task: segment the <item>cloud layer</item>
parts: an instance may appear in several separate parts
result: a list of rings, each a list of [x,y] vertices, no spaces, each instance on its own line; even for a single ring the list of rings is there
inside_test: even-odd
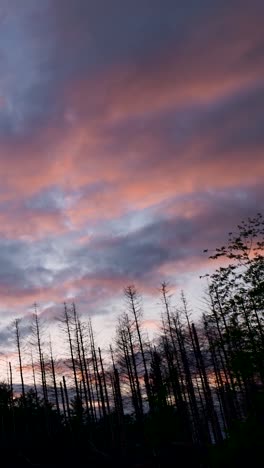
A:
[[[103,313],[109,311],[127,283],[135,282],[150,295],[165,277],[181,287],[187,276],[207,267],[202,249],[222,244],[226,233],[242,218],[261,211],[263,202],[264,150],[263,106],[264,102],[264,39],[262,21],[264,10],[263,2],[223,1],[180,2],[153,0],[123,1],[48,0],[40,4],[30,0],[21,6],[19,0],[0,0],[0,61],[2,73],[0,80],[0,310],[4,322],[18,310],[23,314],[36,299],[48,311],[66,299],[75,299],[84,312]]]

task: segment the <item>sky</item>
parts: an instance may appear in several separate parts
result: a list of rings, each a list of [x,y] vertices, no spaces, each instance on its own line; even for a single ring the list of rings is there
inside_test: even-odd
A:
[[[112,328],[118,313],[123,310],[122,291],[126,285],[134,283],[153,308],[146,308],[146,316],[150,321],[158,316],[158,286],[166,279],[178,293],[183,288],[195,302],[204,289],[198,276],[211,268],[203,250],[223,245],[229,231],[241,220],[262,210],[264,190],[264,63],[263,0],[59,0],[0,0],[0,340],[4,345],[7,326],[11,319],[29,315],[34,302],[38,303],[42,315],[51,323],[65,301],[75,301],[80,312],[98,317],[100,331]]]

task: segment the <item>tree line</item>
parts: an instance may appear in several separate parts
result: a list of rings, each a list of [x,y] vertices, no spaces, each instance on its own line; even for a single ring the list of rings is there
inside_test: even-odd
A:
[[[31,464],[65,464],[74,459],[76,466],[109,466],[113,461],[116,466],[180,466],[183,462],[192,466],[206,467],[239,465],[248,455],[251,459],[260,455],[264,418],[264,223],[262,214],[242,222],[235,232],[229,233],[227,244],[211,252],[210,259],[219,265],[212,273],[207,275],[207,288],[204,312],[198,321],[194,321],[185,294],[181,294],[180,303],[176,307],[168,284],[164,281],[160,287],[161,311],[160,331],[153,339],[149,339],[144,329],[142,299],[135,285],[127,286],[124,291],[125,310],[118,319],[115,338],[108,350],[98,347],[91,319],[80,316],[75,304],[64,304],[60,325],[68,355],[55,359],[51,339],[48,344],[44,338],[43,324],[36,305],[34,311],[31,338],[32,355],[30,364],[24,362],[22,322],[17,318],[13,324],[21,391],[13,381],[14,364],[9,361],[7,381],[0,384],[0,447],[8,463]],[[31,374],[30,385],[25,383],[29,370]]]

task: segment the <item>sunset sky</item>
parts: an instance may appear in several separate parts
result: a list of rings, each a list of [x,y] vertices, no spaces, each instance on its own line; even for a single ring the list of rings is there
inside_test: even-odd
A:
[[[7,325],[13,317],[26,315],[36,300],[45,318],[52,320],[64,300],[75,301],[80,311],[98,316],[102,328],[110,328],[123,306],[122,291],[127,284],[135,283],[149,302],[153,296],[154,309],[145,311],[149,319],[158,318],[157,289],[161,281],[167,280],[179,291],[183,288],[196,300],[204,290],[198,275],[207,271],[208,262],[203,249],[222,245],[228,232],[242,219],[263,209],[264,143],[264,1],[257,0],[0,0],[0,341],[4,344]]]

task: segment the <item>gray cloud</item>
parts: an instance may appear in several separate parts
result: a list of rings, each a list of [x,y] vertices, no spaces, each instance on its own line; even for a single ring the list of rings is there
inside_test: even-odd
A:
[[[47,305],[46,315],[49,319],[58,309],[56,304],[61,303],[68,297],[70,292],[84,311],[89,306],[90,312],[109,310],[107,304],[111,303],[112,298],[120,295],[124,286],[129,282],[137,282],[143,291],[145,286],[155,287],[167,276],[171,278],[172,273],[168,266],[173,263],[176,283],[188,270],[196,271],[206,258],[202,250],[206,248],[214,248],[224,243],[228,233],[244,218],[262,210],[263,186],[243,188],[222,192],[201,192],[194,195],[182,195],[156,206],[156,215],[153,211],[146,225],[119,234],[112,229],[116,221],[110,220],[111,231],[106,229],[107,234],[95,230],[88,243],[78,244],[76,240],[77,233],[55,236],[32,242],[4,239],[0,239],[0,280],[2,296],[2,318],[6,315],[5,299],[10,297],[19,304],[20,298],[29,297],[27,307],[31,306],[34,300],[38,301],[42,293],[47,291],[43,300]],[[194,213],[191,217],[185,216],[184,210],[191,207]],[[122,220],[117,219],[116,224],[122,224]],[[163,273],[158,272],[163,266]]]
[[[232,20],[222,40],[238,43],[245,33],[240,31],[240,15],[236,15],[237,10],[246,16],[248,2],[234,1],[218,1],[213,2],[192,0],[188,2],[167,0],[165,4],[160,0],[138,0],[133,2],[121,0],[106,1],[64,0],[47,1],[39,3],[29,0],[22,7],[18,0],[9,3],[2,1],[3,7],[0,36],[0,61],[5,72],[0,93],[4,99],[4,104],[0,110],[0,128],[2,135],[18,133],[32,133],[38,128],[48,123],[57,127],[63,125],[63,115],[67,108],[67,102],[62,101],[62,94],[70,82],[85,78],[89,81],[96,79],[115,65],[123,67],[132,63],[135,71],[143,69],[153,75],[163,66],[158,57],[164,54],[173,56],[179,65],[178,76],[193,73],[192,66],[193,58],[198,68],[196,55],[200,54],[201,66],[203,66],[206,58],[204,52],[212,39],[216,39],[219,27],[217,22],[213,38],[211,24],[218,19],[230,16]],[[256,43],[240,60],[236,67],[244,69],[256,67],[261,60],[263,44]],[[254,0],[248,13],[254,12],[254,6],[260,17],[263,12],[263,3]],[[193,39],[194,30],[206,31]],[[99,102],[95,102],[94,114],[100,107]],[[126,76],[125,80],[132,80],[133,76]],[[91,110],[92,98],[87,107]],[[228,62],[222,66],[231,66]],[[219,63],[224,59],[220,56]],[[197,68],[198,75],[202,72]]]

